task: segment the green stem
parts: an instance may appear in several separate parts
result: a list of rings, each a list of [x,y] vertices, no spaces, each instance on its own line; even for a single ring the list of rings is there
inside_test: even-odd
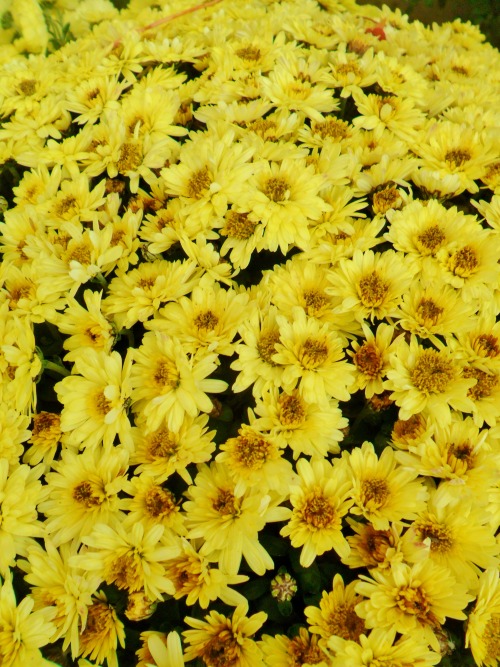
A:
[[[69,376],[71,373],[65,367],[54,362],[49,361],[44,359],[43,364],[44,370],[50,370],[59,374],[65,377]]]

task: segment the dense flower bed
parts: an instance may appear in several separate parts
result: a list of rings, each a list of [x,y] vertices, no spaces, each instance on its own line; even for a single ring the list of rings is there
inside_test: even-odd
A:
[[[0,663],[6,667],[65,665],[236,667],[498,665],[500,650],[500,321],[500,56],[469,23],[427,27],[400,14],[342,0],[222,0],[194,8],[184,1],[163,5],[135,0],[121,13],[105,0],[36,2],[13,0],[2,5],[3,44],[0,49],[0,147],[2,206],[0,288]]]

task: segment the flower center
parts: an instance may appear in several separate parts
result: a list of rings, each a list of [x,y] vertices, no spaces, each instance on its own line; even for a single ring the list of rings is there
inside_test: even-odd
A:
[[[148,515],[156,519],[160,519],[168,516],[177,509],[177,506],[174,495],[168,490],[160,486],[155,486],[148,490],[145,496],[144,503]]]
[[[302,365],[305,369],[315,369],[322,365],[328,357],[328,345],[322,340],[307,338],[301,346],[298,357]]]
[[[290,663],[290,667],[302,667],[303,664],[311,665],[319,664],[325,661],[325,655],[317,644],[313,644],[309,638],[303,639],[302,637],[296,636],[290,643],[288,647],[287,653],[291,654],[293,662]]]
[[[270,177],[266,182],[263,188],[263,192],[270,200],[275,202],[279,202],[283,201],[288,198],[286,193],[289,193],[289,185],[286,179],[282,177]]]
[[[472,247],[467,245],[462,248],[452,255],[449,261],[449,268],[452,273],[461,277],[467,277],[476,271],[479,265],[479,260],[476,252]]]
[[[113,631],[116,626],[115,615],[112,607],[105,603],[100,601],[93,601],[92,605],[88,608],[88,612],[86,624],[79,637],[83,656],[87,655],[97,648],[101,646],[101,642],[110,640],[113,635]]]
[[[239,49],[235,52],[237,56],[244,60],[249,61],[258,61],[261,57],[261,53],[260,49],[254,46],[250,45]]]
[[[472,158],[471,152],[467,150],[455,149],[447,152],[444,157],[445,160],[452,169],[457,169],[461,167]]]
[[[426,521],[419,521],[415,522],[415,531],[422,543],[425,539],[430,539],[430,548],[431,552],[446,554],[453,548],[454,541],[450,529],[446,526],[439,523],[435,517],[431,517]]]
[[[363,545],[368,557],[368,567],[375,566],[385,561],[387,550],[394,546],[393,540],[389,531],[376,530],[368,524],[367,529],[367,533]]]
[[[211,638],[207,645],[203,648],[202,658],[207,667],[235,667],[240,664],[238,643],[229,629],[225,629],[218,633],[215,637]]]
[[[444,311],[444,309],[437,305],[433,299],[426,298],[422,298],[419,302],[416,308],[416,313],[419,319],[419,323],[427,327],[436,325],[440,317]]]
[[[362,599],[358,597],[351,603],[339,603],[335,608],[328,616],[327,627],[328,636],[333,635],[339,636],[346,640],[358,641],[361,634],[366,632],[364,620],[357,615],[353,607]]]
[[[337,514],[335,507],[331,503],[320,491],[315,491],[307,496],[299,512],[300,519],[309,526],[311,530],[340,528],[340,519]]]
[[[304,421],[306,417],[306,412],[305,405],[300,396],[296,393],[290,395],[285,393],[280,395],[278,402],[278,417],[281,424],[288,427],[296,427],[301,425]]]
[[[441,393],[445,392],[448,386],[453,380],[455,376],[455,370],[452,362],[440,356],[439,352],[430,349],[422,351],[410,374],[411,381],[418,390],[425,393]]]
[[[486,650],[485,660],[491,661],[491,664],[494,664],[500,654],[500,613],[493,613],[487,623],[483,632],[483,637],[482,637]]]
[[[159,459],[170,458],[176,454],[179,448],[179,444],[174,440],[173,436],[169,430],[163,428],[162,427],[149,436],[149,441],[148,450],[149,454],[152,458]]]
[[[214,329],[217,325],[220,319],[214,314],[212,310],[209,309],[205,311],[198,314],[194,319],[194,323],[197,328],[200,329],[209,331]]]
[[[246,468],[256,470],[261,469],[268,459],[272,446],[270,442],[258,433],[246,430],[235,439],[235,444],[234,453],[237,460],[241,464]]]
[[[257,345],[257,350],[261,359],[273,367],[279,365],[271,359],[277,352],[275,345],[279,342],[280,338],[279,330],[275,329],[265,333],[263,332],[260,337],[259,341]]]
[[[273,141],[277,139],[275,131],[277,127],[276,122],[270,119],[258,119],[248,124],[248,130],[255,133],[263,139]]]
[[[344,121],[331,118],[322,122],[314,123],[313,126],[313,130],[314,134],[319,134],[322,139],[331,138],[340,140],[349,136],[348,124]]]
[[[311,289],[309,290],[304,290],[303,294],[303,298],[305,309],[308,315],[312,316],[316,316],[323,312],[330,303],[328,296],[321,290],[315,289]]]
[[[396,187],[394,186],[388,186],[373,195],[372,205],[374,213],[385,213],[392,208],[397,208],[401,206],[401,197]]]
[[[484,334],[477,336],[473,343],[473,348],[478,355],[485,357],[493,358],[500,355],[500,351],[499,340],[496,336],[489,334]]]
[[[210,186],[211,182],[211,179],[208,168],[206,166],[201,169],[194,172],[188,182],[187,189],[188,197],[195,199],[201,199]]]
[[[138,146],[134,143],[126,143],[121,147],[120,156],[116,166],[119,172],[122,173],[136,169],[142,162],[142,156]]]
[[[89,265],[91,262],[91,252],[89,247],[86,242],[81,242],[83,243],[75,244],[67,253],[66,258],[67,264],[71,261],[76,261],[83,265]]]
[[[447,462],[450,466],[453,472],[458,475],[463,475],[474,466],[476,456],[475,456],[473,448],[469,442],[464,442],[457,444],[450,444],[448,449]]]
[[[376,270],[372,272],[372,273],[364,276],[359,280],[358,293],[362,304],[367,307],[373,307],[380,306],[383,302],[387,294],[389,285],[380,277]]]
[[[398,445],[412,441],[416,439],[424,433],[425,427],[422,417],[418,414],[412,416],[407,420],[397,420],[394,425],[392,435],[392,440]]]
[[[234,494],[228,490],[220,489],[217,498],[213,501],[212,506],[214,510],[223,516],[238,516],[240,512],[240,503],[239,499],[235,498]]]
[[[361,487],[361,501],[364,508],[372,511],[381,507],[385,502],[389,495],[389,489],[386,480],[382,479],[367,479],[362,482]]]
[[[469,389],[467,395],[474,400],[480,400],[489,397],[498,383],[498,376],[495,374],[491,374],[476,368],[470,367],[464,369],[463,374],[465,378],[473,378],[477,380],[476,384]]]
[[[251,237],[255,230],[257,223],[249,219],[247,213],[238,213],[230,209],[225,216],[225,224],[220,233],[224,236],[228,236],[240,240],[245,240]]]
[[[30,441],[35,444],[39,445],[47,443],[47,441],[51,444],[57,442],[61,436],[60,421],[60,414],[52,413],[42,411],[33,416],[33,423]]]
[[[162,389],[175,389],[179,384],[179,375],[176,367],[174,363],[166,358],[157,362],[155,371],[153,377],[154,382]]]
[[[112,405],[110,401],[106,398],[102,390],[97,392],[95,396],[94,402],[94,406],[98,414],[104,416],[112,409]]]
[[[78,202],[74,196],[69,195],[64,197],[55,204],[54,210],[55,214],[60,217],[64,217],[68,213],[75,213],[78,207]],[[71,216],[67,216],[68,218]]]
[[[104,500],[103,494],[97,491],[91,483],[85,480],[76,486],[73,490],[72,496],[74,500],[89,509],[101,505]]]
[[[426,622],[431,613],[431,609],[425,592],[418,588],[407,587],[399,589],[396,597],[396,601],[399,607],[404,613],[417,616],[419,620]]]
[[[446,240],[446,236],[439,225],[435,224],[430,226],[422,232],[416,237],[416,244],[419,251],[424,255],[432,255],[441,247]]]
[[[25,96],[31,96],[36,92],[37,88],[37,81],[34,79],[27,79],[20,82],[17,87],[18,92],[22,93]]]
[[[353,358],[355,364],[359,371],[365,375],[372,378],[379,377],[383,367],[383,358],[375,344],[371,342],[366,342],[357,351]]]
[[[136,554],[134,550],[131,550],[126,553],[115,558],[109,565],[106,575],[106,583],[110,584],[113,583],[120,589],[127,589],[131,592],[140,590],[142,585],[141,578],[139,575],[140,569],[140,559]]]
[[[336,72],[337,77],[348,77],[348,74],[361,75],[361,71],[357,63],[351,61],[351,62],[339,64],[335,69],[335,74]]]

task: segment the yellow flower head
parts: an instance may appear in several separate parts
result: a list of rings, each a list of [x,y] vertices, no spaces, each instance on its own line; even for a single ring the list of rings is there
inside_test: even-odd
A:
[[[479,584],[476,604],[468,617],[466,636],[466,645],[470,647],[477,665],[488,667],[497,667],[499,663],[500,647],[500,583],[498,567],[493,567],[482,574]]]
[[[252,637],[263,624],[267,618],[267,614],[260,612],[247,618],[246,614],[247,605],[239,605],[230,619],[214,610],[202,620],[196,618],[186,617],[185,622],[192,628],[182,633],[188,645],[185,650],[184,656],[187,661],[199,658],[212,667],[222,667],[229,664],[233,667],[264,667],[261,650]]]

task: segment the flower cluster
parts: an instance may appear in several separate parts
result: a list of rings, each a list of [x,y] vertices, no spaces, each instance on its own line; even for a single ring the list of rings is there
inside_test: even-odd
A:
[[[212,0],[194,7],[182,0],[164,6],[149,0],[133,0],[120,12],[107,0],[53,0],[42,7],[34,0],[3,2],[4,44],[0,45],[0,200],[0,663],[9,667],[46,664],[157,667],[303,667],[432,666],[451,654],[487,667],[498,666],[500,652],[500,113],[495,106],[500,85],[500,55],[472,25],[458,22],[430,28],[388,9],[357,5],[353,0]]]

